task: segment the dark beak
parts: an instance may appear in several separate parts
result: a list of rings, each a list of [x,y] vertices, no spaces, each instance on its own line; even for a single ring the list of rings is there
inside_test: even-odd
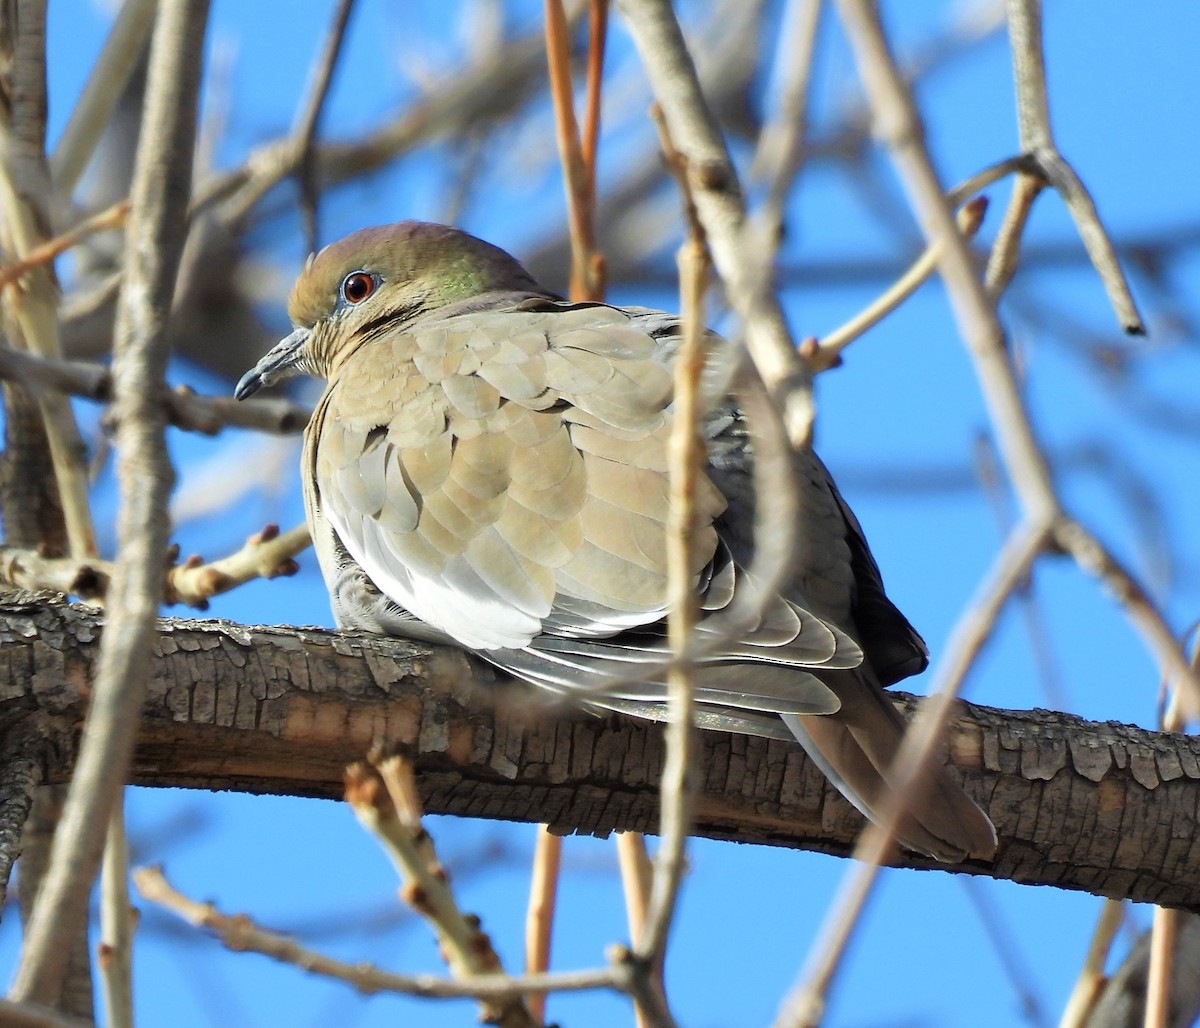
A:
[[[241,378],[234,390],[234,395],[237,400],[243,400],[253,395],[260,389],[295,373],[295,366],[309,338],[310,330],[301,328],[294,331],[282,340],[262,357],[256,365]]]

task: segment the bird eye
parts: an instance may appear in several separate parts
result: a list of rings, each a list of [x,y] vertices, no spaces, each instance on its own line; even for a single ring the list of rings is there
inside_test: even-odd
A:
[[[376,289],[376,279],[371,275],[361,270],[348,274],[342,281],[340,289],[341,295],[348,304],[357,305],[369,297]]]

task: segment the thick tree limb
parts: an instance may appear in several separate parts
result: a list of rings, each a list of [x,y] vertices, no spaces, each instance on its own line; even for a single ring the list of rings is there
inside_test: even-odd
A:
[[[550,823],[556,831],[601,835],[617,830],[655,831],[657,823],[657,780],[663,757],[661,727],[623,718],[595,718],[552,705],[519,683],[500,682],[490,669],[455,650],[313,629],[241,626],[225,622],[163,619],[158,627],[142,730],[131,778],[138,784],[326,797],[340,796],[343,768],[379,739],[412,745],[427,811]],[[1200,910],[1200,739],[1043,711],[1015,712],[965,704],[952,731],[950,757],[997,826],[1001,845],[994,862],[973,862],[956,870]],[[863,821],[791,743],[704,732],[698,736],[699,790],[696,834],[847,855]],[[53,750],[69,750],[92,684],[102,620],[92,611],[76,606],[0,604],[0,706],[42,710],[59,726]],[[49,768],[54,779],[66,778],[69,758]],[[911,855],[899,863],[924,868],[941,866]]]

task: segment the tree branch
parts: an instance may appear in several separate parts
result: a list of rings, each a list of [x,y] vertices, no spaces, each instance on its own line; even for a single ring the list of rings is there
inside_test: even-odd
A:
[[[22,1002],[52,1002],[57,996],[66,967],[64,940],[86,920],[87,902],[103,849],[107,821],[118,800],[133,741],[130,726],[139,708],[161,585],[161,561],[169,525],[167,502],[173,476],[164,440],[165,416],[151,393],[163,380],[167,358],[165,327],[186,228],[186,211],[207,0],[173,0],[159,8],[152,41],[143,126],[135,167],[126,250],[124,285],[118,310],[114,386],[122,506],[119,527],[120,548],[113,582],[111,613],[79,767],[63,815],[49,869],[32,916],[11,997]]]
[[[624,718],[591,716],[562,706],[518,683],[501,681],[489,668],[460,652],[372,636],[165,618],[159,622],[132,780],[136,784],[329,797],[341,796],[343,768],[379,739],[413,746],[423,804],[429,812],[550,823],[555,831],[599,835],[621,830],[653,832],[658,822],[657,783],[663,756],[661,726]],[[1200,739],[1043,711],[1015,712],[964,704],[953,720],[948,755],[997,827],[1001,843],[995,860],[958,866],[955,870],[1200,910],[1200,825],[1197,820]],[[849,855],[864,821],[791,743],[702,731],[697,738],[697,835]],[[34,705],[54,717],[53,752],[71,746],[94,680],[101,617],[79,606],[0,604],[0,704]],[[897,865],[928,868],[946,866],[908,854]],[[48,769],[54,781],[67,777],[68,758]]]

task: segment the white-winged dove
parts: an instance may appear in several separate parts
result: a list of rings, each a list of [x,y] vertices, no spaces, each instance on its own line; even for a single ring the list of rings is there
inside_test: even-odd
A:
[[[458,230],[428,223],[403,222],[356,232],[310,257],[290,296],[288,310],[296,328],[237,384],[239,399],[289,374],[306,372],[329,380],[305,434],[301,471],[309,523],[338,626],[461,645],[522,679],[596,707],[663,717],[666,599],[667,442],[672,414],[672,365],[680,330],[679,316],[648,309],[568,302],[541,287],[510,254]],[[749,428],[730,391],[719,394],[705,422],[710,461],[696,488],[699,556],[693,569],[702,609],[697,636],[710,644],[694,676],[700,726],[798,740],[836,786],[869,817],[880,802],[905,723],[881,688],[925,668],[928,653],[920,637],[888,599],[860,526],[816,455],[796,455],[796,474],[804,491],[801,565],[754,626],[731,641],[722,629],[753,554],[753,453]],[[992,823],[940,766],[900,829],[905,846],[946,861],[991,856],[997,843]]]

